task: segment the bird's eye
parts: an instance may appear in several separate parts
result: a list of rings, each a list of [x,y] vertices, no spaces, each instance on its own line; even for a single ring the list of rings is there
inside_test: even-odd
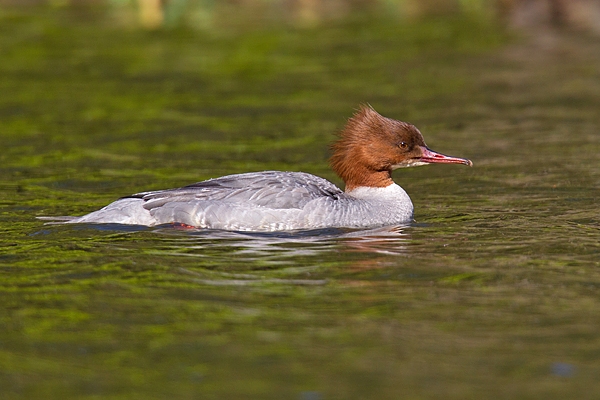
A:
[[[403,149],[407,149],[408,148],[408,144],[407,143],[403,141],[403,143],[402,141],[399,145],[399,147]]]

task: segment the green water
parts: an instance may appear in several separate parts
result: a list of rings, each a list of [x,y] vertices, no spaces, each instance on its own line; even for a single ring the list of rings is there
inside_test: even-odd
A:
[[[490,26],[463,19],[439,19],[414,23],[361,19],[308,29],[275,28],[211,34],[180,29],[150,32],[122,28],[93,13],[66,10],[20,9],[0,12],[0,366],[2,399],[450,399],[595,399],[600,391],[600,223],[597,200],[600,194],[600,56],[598,40],[565,33],[529,38],[512,37]],[[48,226],[36,216],[81,215],[133,192],[174,187],[225,174],[273,169],[311,172],[341,184],[327,166],[328,144],[356,107],[367,101],[384,115],[416,123],[432,150],[472,159],[475,167],[431,166],[396,171],[395,178],[413,198],[416,223],[408,227],[342,233],[325,231],[302,234],[248,234],[170,229],[131,229],[115,226]]]

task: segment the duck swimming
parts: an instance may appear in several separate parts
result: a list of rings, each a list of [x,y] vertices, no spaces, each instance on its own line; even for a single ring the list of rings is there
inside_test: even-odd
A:
[[[409,223],[413,217],[413,205],[407,193],[392,180],[392,171],[399,168],[437,163],[473,165],[470,160],[443,155],[428,149],[419,130],[411,124],[384,117],[369,106],[362,106],[349,120],[332,147],[331,167],[345,183],[345,191],[321,177],[301,172],[262,171],[224,176],[173,189],[143,192],[121,198],[101,209],[80,217],[65,217],[65,223],[124,224],[154,226],[166,224],[176,224],[198,228],[260,232],[319,229],[326,228],[366,228]]]

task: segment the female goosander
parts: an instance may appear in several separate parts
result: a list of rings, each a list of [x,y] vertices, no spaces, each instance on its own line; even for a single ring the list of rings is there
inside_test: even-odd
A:
[[[326,180],[308,173],[271,171],[237,174],[211,179],[175,189],[144,192],[124,197],[95,212],[79,217],[67,217],[66,223],[111,223],[154,226],[164,224],[179,224],[192,227],[240,231],[276,231],[330,228],[366,228],[407,223],[413,219],[413,205],[407,193],[391,179],[393,169],[436,163],[452,163],[473,166],[470,160],[442,155],[431,150],[427,147],[419,130],[413,125],[381,116],[371,106],[363,106],[348,122],[337,141],[332,146],[333,154],[330,160],[331,167],[345,181],[345,192]]]

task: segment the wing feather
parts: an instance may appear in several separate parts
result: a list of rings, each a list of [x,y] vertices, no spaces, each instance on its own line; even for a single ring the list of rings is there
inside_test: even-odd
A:
[[[196,183],[181,188],[141,193],[129,196],[145,200],[144,208],[151,210],[163,206],[168,203],[195,203],[201,207],[201,202],[213,203],[217,201],[231,203],[241,203],[275,209],[302,209],[308,202],[321,197],[331,197],[335,198],[344,192],[332,183],[322,178],[307,173],[293,172],[265,171],[266,172],[238,174],[226,176]]]

